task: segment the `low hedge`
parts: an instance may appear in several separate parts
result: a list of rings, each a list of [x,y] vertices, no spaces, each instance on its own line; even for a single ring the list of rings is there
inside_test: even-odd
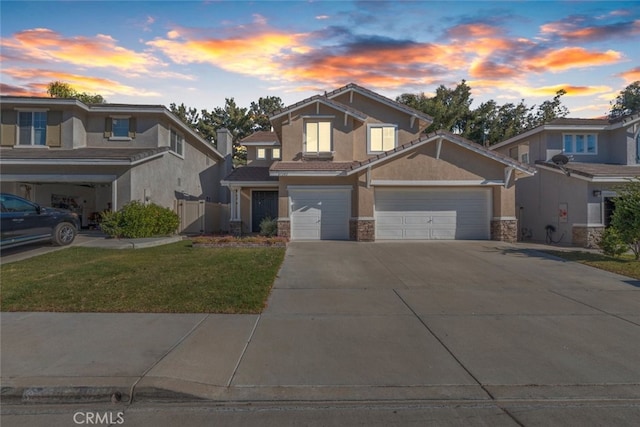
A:
[[[179,218],[177,214],[170,209],[154,204],[144,204],[138,201],[132,201],[124,206],[121,210],[115,212],[111,211],[102,213],[100,226],[102,231],[111,237],[120,238],[142,238],[175,234],[179,226]]]

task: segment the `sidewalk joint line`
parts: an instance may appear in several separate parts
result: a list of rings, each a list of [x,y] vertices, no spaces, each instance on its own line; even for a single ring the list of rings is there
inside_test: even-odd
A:
[[[155,367],[163,360],[181,344],[207,319],[211,316],[207,314],[198,322],[182,337],[173,345],[148,368],[141,375],[134,383],[130,388],[129,399],[128,405],[132,404],[134,396],[135,389],[139,382]]]
[[[262,315],[259,314],[254,324],[253,328],[247,341],[240,355],[232,373],[226,386],[227,388],[230,387],[235,377],[244,356],[253,337],[258,325]]]

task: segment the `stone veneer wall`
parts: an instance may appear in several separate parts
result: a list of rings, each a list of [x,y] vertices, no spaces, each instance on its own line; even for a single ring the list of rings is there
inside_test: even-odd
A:
[[[277,234],[279,237],[283,237],[289,239],[290,237],[290,220],[279,220],[281,219],[277,220]]]
[[[517,242],[518,229],[517,224],[517,220],[491,220],[491,239],[497,241],[501,241],[513,243]]]
[[[230,234],[235,236],[239,236],[242,235],[242,221],[233,221],[233,220],[229,222],[229,226]]]
[[[600,239],[604,231],[604,226],[578,226],[574,225],[572,228],[572,245],[579,246],[587,248],[599,248],[598,242]]]
[[[350,236],[350,240],[360,241],[367,242],[371,242],[375,241],[375,220],[354,219],[350,219],[349,226]]]

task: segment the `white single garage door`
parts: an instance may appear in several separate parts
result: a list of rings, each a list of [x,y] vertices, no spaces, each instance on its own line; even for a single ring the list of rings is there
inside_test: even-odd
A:
[[[349,240],[349,221],[351,209],[351,187],[327,187],[317,186],[319,187],[301,189],[289,188],[289,195],[291,203],[290,211],[291,229],[291,240]]]
[[[376,239],[385,240],[451,240],[455,239],[468,240],[484,240],[490,238],[491,196],[491,188],[448,188],[376,188],[375,196]]]

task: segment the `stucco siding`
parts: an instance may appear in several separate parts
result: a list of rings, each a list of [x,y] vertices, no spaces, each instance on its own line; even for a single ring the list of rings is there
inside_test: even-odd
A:
[[[423,145],[398,158],[391,159],[372,170],[372,179],[381,180],[504,180],[504,165],[466,149],[444,140],[442,145],[439,159],[436,158],[437,152],[437,143],[433,142]]]

